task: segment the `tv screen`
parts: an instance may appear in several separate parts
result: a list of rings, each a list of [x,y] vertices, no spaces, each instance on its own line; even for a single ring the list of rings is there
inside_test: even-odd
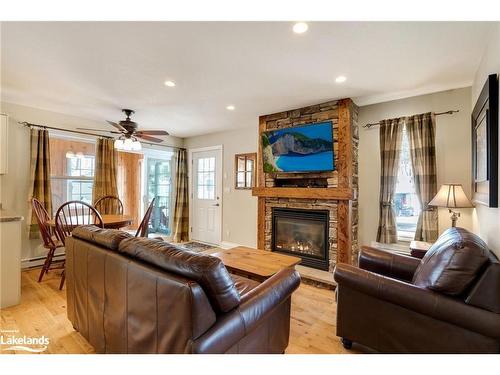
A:
[[[267,173],[278,172],[288,172],[292,173],[330,171],[334,171],[334,158],[333,143],[332,122],[325,122],[305,125],[265,132],[262,133],[263,170]]]

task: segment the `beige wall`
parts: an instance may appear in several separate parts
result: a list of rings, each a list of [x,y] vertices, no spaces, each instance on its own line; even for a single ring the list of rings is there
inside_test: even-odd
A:
[[[470,198],[470,173],[471,167],[470,134],[471,92],[470,88],[463,88],[371,105],[360,107],[359,114],[360,137],[359,154],[359,245],[369,245],[371,241],[375,241],[378,223],[380,163],[378,126],[369,130],[361,128],[363,125],[385,119],[427,112],[439,112],[454,109],[460,110],[458,114],[440,116],[436,117],[436,148],[438,187],[443,183],[462,183],[466,193]],[[472,230],[472,221],[473,209],[462,209],[458,225]],[[451,225],[447,209],[439,209],[439,227],[440,233]]]
[[[0,200],[3,204],[3,208],[27,218],[29,205],[28,200],[30,192],[30,138],[28,129],[17,123],[22,121],[68,129],[74,129],[78,127],[105,128],[106,124],[81,118],[10,103],[0,102],[0,112],[9,114],[9,154],[8,159],[9,167],[8,174],[0,176]],[[46,253],[38,240],[28,240],[28,226],[23,224],[22,239],[22,248],[21,259],[28,259],[42,255]],[[169,145],[178,146],[183,146],[183,139],[170,136],[167,141]]]
[[[185,138],[185,148],[192,149],[219,145],[223,145],[223,212],[222,225],[223,229],[222,238],[223,242],[229,242],[252,247],[257,247],[257,198],[252,196],[251,191],[247,190],[234,190],[234,155],[238,153],[244,153],[257,152],[258,125],[235,130],[210,134],[201,136]]]
[[[489,74],[500,73],[500,25],[495,24],[489,36],[489,43],[483,55],[478,69],[476,73],[472,87],[471,107],[472,109]],[[473,225],[474,231],[484,239],[492,250],[500,257],[500,208],[489,208],[481,205],[477,205],[473,218]]]

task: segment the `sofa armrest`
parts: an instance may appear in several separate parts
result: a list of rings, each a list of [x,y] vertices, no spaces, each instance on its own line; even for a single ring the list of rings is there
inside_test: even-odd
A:
[[[293,269],[283,269],[264,282],[241,297],[241,301],[240,310],[244,320],[247,331],[251,331],[260,321],[278,305],[287,300],[295,290],[299,287],[301,280],[297,271]]]
[[[231,311],[218,317],[217,322],[206,332],[200,337],[193,342],[193,353],[224,353],[240,340],[248,334],[278,306],[285,302],[300,285],[300,277],[297,271],[293,269],[283,269],[252,290],[242,296],[240,305]]]
[[[401,255],[367,246],[362,246],[359,257],[359,267],[365,270],[397,279],[407,281],[412,281],[415,271],[420,263],[420,259],[414,258],[409,256]]]
[[[418,287],[405,282],[389,278],[345,264],[338,264],[335,270],[334,277],[340,291],[344,286],[370,296],[405,308],[436,319],[453,324],[489,337],[500,339],[500,315],[468,305],[461,300],[437,293],[428,289]]]

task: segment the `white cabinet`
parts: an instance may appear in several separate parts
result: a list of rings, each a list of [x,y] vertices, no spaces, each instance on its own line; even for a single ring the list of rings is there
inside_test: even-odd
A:
[[[8,116],[0,113],[0,174],[7,174],[8,154]]]

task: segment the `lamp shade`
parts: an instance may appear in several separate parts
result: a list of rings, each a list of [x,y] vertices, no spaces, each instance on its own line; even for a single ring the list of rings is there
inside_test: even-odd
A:
[[[436,195],[434,197],[429,203],[429,206],[445,207],[450,208],[466,208],[473,207],[472,203],[467,197],[465,193],[461,184],[443,184]]]

